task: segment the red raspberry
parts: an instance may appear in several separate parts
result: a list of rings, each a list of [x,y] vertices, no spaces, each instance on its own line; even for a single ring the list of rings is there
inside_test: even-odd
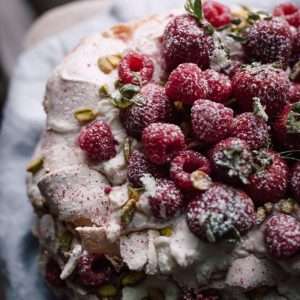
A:
[[[300,201],[300,162],[296,162],[294,166],[293,166],[291,170],[290,183],[290,188],[293,195],[296,199],[296,200]]]
[[[255,222],[255,210],[252,200],[244,192],[222,184],[216,184],[202,194],[198,194],[194,200],[189,203],[187,211],[187,222],[190,229],[193,233],[202,239],[213,242],[230,234],[242,234],[251,229]]]
[[[116,155],[115,142],[110,128],[108,124],[103,121],[97,120],[90,124],[85,127],[81,129],[78,141],[81,149],[86,152],[89,159],[100,161],[106,161],[112,158]]]
[[[46,266],[45,277],[47,281],[51,286],[56,287],[60,287],[64,286],[64,281],[60,279],[61,269],[57,262],[55,260],[51,259],[47,262]]]
[[[232,183],[248,183],[248,177],[252,174],[252,170],[253,158],[251,151],[246,141],[242,140],[238,138],[229,138],[222,141],[216,145],[214,147],[210,152],[210,158],[213,169],[216,176],[225,181]]]
[[[249,28],[246,32],[246,42],[243,44],[245,52],[249,59],[250,60],[259,61],[263,63],[269,63],[280,62],[284,68],[287,66],[292,50],[293,37],[292,32],[288,23],[284,20],[280,18],[274,18],[271,20],[263,20],[257,22]]]
[[[153,163],[159,165],[169,163],[176,154],[185,148],[185,139],[184,135],[179,127],[173,124],[159,123],[153,123],[144,129],[142,137],[142,142],[144,147],[144,151],[148,159]]]
[[[290,60],[290,64],[293,65],[300,61],[300,32],[299,28],[294,32],[293,37],[292,52]],[[300,80],[299,76],[300,75],[296,76],[295,81],[299,81]],[[300,11],[298,12],[299,16],[299,21],[300,19]]]
[[[185,63],[178,66],[170,75],[165,87],[167,96],[173,101],[181,101],[186,104],[193,104],[194,101],[200,98],[206,98],[208,91],[208,86],[207,82],[204,77],[204,74],[201,70],[196,64],[189,63]]]
[[[134,150],[132,154],[130,156],[128,164],[127,175],[129,182],[135,187],[142,187],[143,183],[141,182],[141,178],[146,174],[150,174],[156,178],[158,177],[162,177],[163,176],[162,172],[158,169],[158,167],[147,161],[147,160],[144,154],[138,150]]]
[[[171,180],[163,179],[158,179],[156,182],[156,186],[155,195],[149,197],[149,202],[152,212],[155,217],[159,219],[166,220],[170,219],[180,214],[184,204],[183,197],[179,189],[177,189],[175,185]]]
[[[184,190],[193,190],[193,184],[191,180],[191,175],[195,170],[200,170],[204,172],[209,175],[211,171],[209,162],[206,157],[195,151],[188,150],[181,152],[172,160],[170,168],[170,176],[172,180],[176,183],[177,187]]]
[[[263,150],[256,158],[258,165],[263,164],[264,167],[258,166],[257,171],[249,177],[249,183],[245,187],[247,193],[251,196],[255,203],[259,205],[269,202],[275,203],[284,197],[287,189],[288,179],[288,168],[284,160],[280,156],[279,154],[274,152],[270,150]]]
[[[181,300],[220,300],[220,297],[216,295],[217,294],[213,291],[209,291],[191,290],[191,289],[189,290],[184,292],[181,298]]]
[[[88,286],[94,287],[95,286],[99,286],[109,281],[113,273],[113,268],[110,262],[106,259],[104,255],[87,254],[80,257],[77,267],[77,273],[80,281],[83,285]]]
[[[230,133],[233,120],[233,110],[224,106],[223,104],[213,102],[209,100],[199,100],[194,103],[191,111],[192,125],[193,130],[195,135],[198,140],[204,143],[215,143],[227,137]]]
[[[120,111],[120,119],[124,127],[129,135],[140,139],[143,129],[152,123],[161,122],[168,122],[172,120],[173,114],[173,109],[171,103],[167,97],[163,88],[155,84],[148,84],[141,89],[141,93],[136,96],[141,100],[143,100],[142,103],[135,104],[127,108]]]
[[[240,107],[243,111],[252,111],[254,99],[256,96],[266,108],[266,112],[270,117],[274,117],[285,105],[288,101],[288,94],[290,83],[286,73],[282,70],[274,68],[270,65],[263,65],[255,64],[241,69],[235,73],[232,83],[233,85],[233,95],[236,99]]]
[[[241,139],[247,142],[247,143],[251,149],[258,149],[263,147],[267,145],[269,140],[269,128],[267,122],[261,117],[249,112],[250,113],[244,113],[239,115],[234,119],[233,123],[231,136]]]
[[[210,56],[214,48],[214,43],[212,38],[198,22],[193,16],[186,15],[175,16],[167,25],[162,40],[162,49],[166,64],[167,70],[171,71],[182,63],[195,63],[202,69],[208,68],[210,63]]]
[[[269,253],[276,258],[280,259],[284,258],[288,258],[300,252],[300,224],[294,217],[284,214],[279,214],[270,218],[266,223],[264,232],[265,242]]]
[[[298,83],[294,83],[290,85],[289,94],[289,102],[293,103],[300,102],[300,84]]]
[[[207,80],[209,89],[208,90],[207,99],[217,102],[224,103],[226,103],[229,99],[232,93],[232,87],[231,80],[225,75],[217,72],[211,69],[209,69],[203,72],[204,76]]]
[[[154,65],[150,57],[147,56],[147,55],[136,52],[130,52],[124,56],[120,62],[118,69],[119,76],[120,80],[123,84],[127,84],[144,85],[151,80],[153,75],[154,69]]]
[[[287,104],[284,108],[279,114],[276,119],[273,128],[273,132],[276,142],[280,145],[287,149],[296,150],[300,150],[300,119],[299,115],[300,111],[300,101],[292,104]]]
[[[208,0],[203,3],[203,12],[205,17],[207,21],[213,25],[214,27],[219,28],[229,24],[231,21],[232,17],[230,8],[216,1],[212,0]]]
[[[288,2],[287,3],[283,3],[275,7],[273,11],[273,16],[284,17],[284,18],[289,24],[293,26],[298,27],[300,26],[300,17],[299,6],[298,8],[295,4]]]

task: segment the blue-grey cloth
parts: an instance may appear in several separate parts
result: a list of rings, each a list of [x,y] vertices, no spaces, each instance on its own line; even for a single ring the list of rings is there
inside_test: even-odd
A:
[[[150,13],[155,13],[183,6],[184,0],[116,0],[110,2],[110,6],[96,17],[67,31],[43,41],[32,49],[22,54],[17,64],[10,88],[0,136],[0,300],[36,300],[55,299],[44,284],[37,267],[37,260],[38,244],[31,232],[31,228],[34,221],[34,217],[31,206],[27,200],[25,184],[25,166],[31,156],[45,122],[45,115],[42,108],[42,102],[47,78],[55,66],[61,61],[65,54],[78,44],[81,37],[103,30],[118,22],[140,17]],[[233,1],[226,1],[226,3],[232,2],[236,3],[251,4],[260,3],[256,0],[248,1],[239,0]],[[266,9],[271,4],[279,1],[263,1],[257,7]]]

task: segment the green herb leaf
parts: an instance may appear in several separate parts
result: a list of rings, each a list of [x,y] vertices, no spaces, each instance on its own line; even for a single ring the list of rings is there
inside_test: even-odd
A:
[[[185,5],[185,9],[188,13],[194,17],[200,22],[202,22],[203,18],[202,1],[200,0],[187,0]]]

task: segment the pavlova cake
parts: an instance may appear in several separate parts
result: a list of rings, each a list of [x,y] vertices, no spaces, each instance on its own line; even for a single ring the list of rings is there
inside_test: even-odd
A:
[[[300,59],[300,9],[289,2],[275,8],[272,14],[243,7],[235,11],[215,1],[188,0],[184,10],[116,26],[105,32],[85,39],[56,69],[48,82],[44,105],[47,116],[47,125],[28,169],[28,194],[39,219],[35,231],[41,246],[40,264],[47,281],[57,294],[73,299],[92,300],[232,300],[236,299],[295,300],[300,299],[300,165]]]

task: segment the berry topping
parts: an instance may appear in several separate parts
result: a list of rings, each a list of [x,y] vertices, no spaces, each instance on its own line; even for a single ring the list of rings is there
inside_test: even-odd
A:
[[[280,112],[275,121],[273,130],[274,136],[278,144],[288,149],[296,150],[300,150],[300,101],[295,103],[286,105],[284,109]]]
[[[189,203],[187,213],[187,222],[190,229],[194,234],[201,238],[210,242],[215,242],[219,239],[226,236],[238,238],[240,234],[244,233],[251,229],[255,222],[255,212],[253,202],[244,192],[222,184],[216,184],[203,194],[197,195],[193,201]]]
[[[213,291],[203,291],[190,289],[182,293],[184,294],[182,295],[180,300],[220,300],[220,297]]]
[[[288,101],[288,94],[290,83],[286,73],[282,70],[274,68],[270,65],[264,65],[254,64],[241,69],[235,73],[232,83],[233,85],[233,92],[234,96],[238,102],[240,108],[244,111],[252,111],[254,99],[259,98],[263,106],[265,106],[267,114],[271,117],[274,117],[285,105]]]
[[[83,285],[92,287],[102,285],[110,280],[113,273],[113,268],[110,262],[106,259],[104,255],[88,254],[80,257],[77,267],[77,273],[80,281]]]
[[[210,56],[213,50],[214,46],[212,37],[208,35],[203,27],[193,16],[187,15],[180,15],[172,19],[168,24],[163,35],[162,42],[163,55],[165,59],[166,66],[168,71],[171,71],[182,63],[196,63],[201,69],[205,69],[209,67],[210,60]]]
[[[103,121],[97,120],[92,123],[81,129],[78,141],[81,149],[86,152],[88,158],[94,160],[99,161],[104,161],[108,160],[112,158],[116,155],[115,142],[109,125]]]
[[[229,24],[230,23],[232,18],[230,8],[216,1],[212,0],[208,0],[203,3],[203,12],[205,17],[207,21],[213,25],[214,27],[219,28]]]
[[[180,101],[186,104],[193,104],[194,101],[200,98],[206,98],[208,91],[208,86],[207,82],[204,77],[204,74],[201,70],[196,64],[189,63],[185,63],[178,66],[170,75],[165,87],[167,96],[173,101]]]
[[[293,103],[298,102],[300,102],[300,84],[298,83],[294,83],[296,84],[291,84],[289,91],[289,102]]]
[[[211,161],[216,177],[231,183],[248,183],[248,178],[252,173],[253,157],[250,149],[246,141],[236,138],[229,138],[218,143],[211,151],[210,156]]]
[[[138,150],[134,150],[132,154],[130,156],[128,163],[127,176],[130,183],[135,187],[142,187],[143,183],[141,182],[141,178],[146,174],[150,174],[155,177],[162,177],[162,171],[161,173],[157,166],[147,161],[144,154]]]
[[[207,96],[206,98],[213,101],[222,103],[226,103],[229,99],[232,93],[232,87],[231,80],[226,75],[222,74],[210,69],[207,70],[203,72],[204,76],[207,81],[208,85],[208,91]]]
[[[192,125],[193,130],[195,135],[198,140],[204,143],[215,143],[229,136],[233,119],[233,110],[224,106],[223,104],[217,103],[207,100],[199,100],[194,103],[191,111]]]
[[[155,192],[154,196],[149,197],[149,202],[152,212],[155,217],[159,219],[166,220],[170,219],[180,214],[184,204],[183,197],[180,191],[171,180],[163,179],[158,179],[156,182]]]
[[[284,20],[280,18],[274,18],[270,20],[264,20],[258,21],[253,25],[246,31],[246,41],[244,44],[244,50],[250,61],[258,61],[264,63],[272,63],[276,62],[281,63],[283,67],[287,66],[292,51],[293,35],[288,23]]]
[[[247,142],[247,143],[251,149],[258,149],[263,147],[267,145],[269,141],[269,128],[267,122],[261,117],[249,112],[250,113],[244,113],[239,115],[234,119],[233,123],[231,136],[241,139]]]
[[[294,32],[293,36],[292,51],[292,52],[290,60],[290,64],[293,65],[299,62],[300,58],[300,30],[298,29]],[[296,77],[292,79],[298,81],[300,80],[299,75],[300,77],[299,70],[299,66],[298,66],[296,74],[296,76],[294,75],[291,77]],[[299,16],[299,22],[300,20],[300,11],[298,12]]]
[[[171,104],[165,93],[165,89],[155,84],[148,84],[141,89],[141,93],[137,95],[138,99],[138,103],[131,106],[120,111],[120,119],[124,127],[129,135],[136,138],[140,138],[144,128],[153,123],[160,122],[168,122],[172,119],[173,113],[173,109]]]
[[[293,166],[291,170],[290,183],[290,188],[293,195],[296,199],[296,200],[300,201],[300,162],[296,162],[294,166]]]
[[[296,254],[300,251],[300,224],[294,217],[287,215],[283,214],[279,214],[272,217],[267,221],[264,233],[265,237],[265,242],[269,253],[276,258],[282,259],[290,257]]]
[[[46,263],[45,277],[46,279],[49,284],[54,287],[61,287],[64,285],[64,281],[60,279],[61,269],[60,267],[55,260],[51,259]]]
[[[130,52],[124,56],[120,62],[118,70],[119,74],[120,81],[124,84],[128,84],[143,85],[150,81],[152,78],[154,70],[154,65],[152,61],[149,57],[144,54],[142,54],[135,52]]]
[[[275,7],[273,11],[273,16],[284,17],[284,18],[289,24],[293,26],[298,27],[300,26],[300,12],[298,7],[294,4],[290,2],[286,2],[288,3],[283,3]]]
[[[255,158],[256,168],[256,172],[249,177],[249,182],[246,186],[247,193],[251,196],[255,203],[259,204],[263,204],[269,202],[275,203],[285,196],[286,191],[288,182],[288,168],[284,160],[280,156],[279,154],[274,152],[270,150],[263,150],[258,152]]]
[[[153,123],[144,129],[142,137],[142,142],[144,147],[144,151],[148,159],[153,163],[159,165],[165,164],[170,162],[177,153],[185,148],[185,139],[184,135],[181,130],[178,126],[172,124],[158,123]]]
[[[204,156],[199,153],[194,151],[189,150],[187,151],[182,151],[172,160],[170,168],[170,175],[171,179],[175,182],[177,187],[184,190],[193,190],[193,185],[191,177],[191,174],[196,171],[199,170],[207,174],[210,174],[210,164],[208,160]]]

